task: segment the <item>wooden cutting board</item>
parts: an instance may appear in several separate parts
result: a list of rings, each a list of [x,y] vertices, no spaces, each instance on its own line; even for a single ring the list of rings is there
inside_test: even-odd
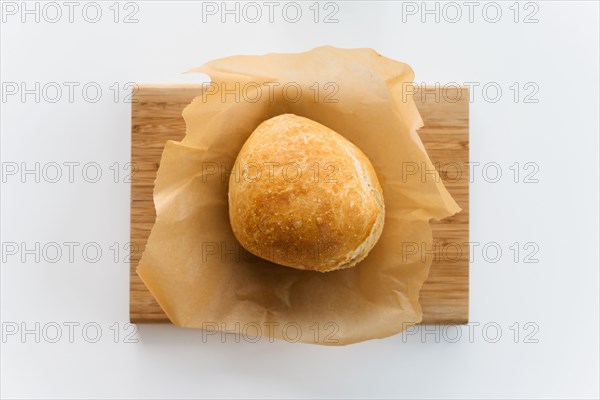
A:
[[[434,257],[429,276],[422,289],[420,300],[423,310],[423,323],[458,324],[468,323],[469,275],[469,134],[468,130],[469,114],[469,96],[467,88],[427,88],[416,92],[414,97],[425,125],[418,131],[430,157],[448,189],[463,211],[456,215],[439,222],[432,222],[434,242],[432,248],[411,248],[410,251],[431,252]],[[130,320],[135,323],[152,322],[169,322],[167,317],[135,272],[155,219],[155,213],[152,195],[154,182],[165,142],[170,139],[179,140],[185,136],[185,124],[181,115],[182,111],[200,91],[200,85],[139,85],[132,95],[131,161],[133,168],[131,191],[131,222],[130,293]],[[425,173],[421,168],[414,172],[411,166],[405,166],[406,173]]]

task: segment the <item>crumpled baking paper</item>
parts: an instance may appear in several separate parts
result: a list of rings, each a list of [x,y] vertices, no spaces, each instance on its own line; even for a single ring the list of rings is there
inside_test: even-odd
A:
[[[187,130],[182,142],[168,141],[164,149],[155,184],[154,199],[157,217],[137,272],[174,325],[213,331],[228,331],[254,338],[264,337],[326,345],[341,345],[393,335],[420,321],[419,291],[429,272],[432,255],[403,254],[403,243],[420,243],[431,249],[432,237],[429,220],[444,218],[461,211],[439,179],[421,179],[421,174],[404,175],[401,162],[425,166],[429,172],[435,170],[416,132],[423,124],[412,98],[403,90],[413,81],[414,73],[408,65],[387,58],[370,49],[345,49],[322,47],[303,53],[229,57],[210,62],[192,71],[207,73],[213,80],[183,112]],[[298,270],[280,266],[259,258],[244,250],[233,235],[229,222],[227,197],[229,176],[239,151],[248,137],[262,121],[282,113],[291,113],[312,119],[333,129],[355,144],[370,158],[383,188],[386,210],[384,230],[378,242],[366,259],[353,268],[326,273]]]

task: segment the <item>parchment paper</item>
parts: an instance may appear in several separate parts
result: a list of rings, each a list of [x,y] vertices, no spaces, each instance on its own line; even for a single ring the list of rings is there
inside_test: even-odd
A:
[[[181,142],[167,141],[153,191],[157,217],[137,272],[173,323],[179,326],[238,333],[250,338],[265,337],[329,345],[342,345],[395,334],[422,320],[422,312],[418,301],[420,288],[430,272],[431,255],[403,255],[403,243],[417,243],[431,249],[432,237],[429,220],[446,218],[460,210],[439,179],[422,179],[420,174],[403,174],[402,162],[434,169],[416,132],[422,122],[412,98],[403,96],[403,85],[413,81],[414,73],[408,65],[388,59],[369,49],[344,49],[321,47],[301,54],[270,54],[262,56],[236,56],[212,61],[193,71],[208,73],[213,83],[183,111],[188,133]],[[379,241],[365,260],[354,268],[326,273],[296,270],[271,263],[252,255],[241,247],[231,231],[228,216],[228,174],[243,143],[262,121],[283,113],[291,113],[313,119],[331,128],[353,142],[370,158],[383,187],[386,209],[385,227]],[[207,94],[224,84],[229,95]],[[293,90],[301,87],[300,98]]]

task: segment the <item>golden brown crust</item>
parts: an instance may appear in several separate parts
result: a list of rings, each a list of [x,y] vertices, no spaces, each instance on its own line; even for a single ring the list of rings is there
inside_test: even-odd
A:
[[[383,228],[384,210],[382,190],[370,161],[356,146],[332,130],[312,120],[291,114],[284,114],[265,121],[253,132],[240,151],[229,181],[229,214],[233,232],[244,248],[256,255],[279,264],[299,269],[315,270],[323,272],[354,266],[365,257],[377,241]]]

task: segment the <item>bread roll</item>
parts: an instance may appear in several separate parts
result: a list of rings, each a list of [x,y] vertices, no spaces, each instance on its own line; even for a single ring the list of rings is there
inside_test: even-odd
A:
[[[229,215],[233,233],[245,249],[258,256],[281,265],[299,269],[325,272],[354,266],[366,257],[381,235],[384,223],[384,203],[382,189],[369,159],[352,143],[334,131],[312,120],[291,114],[284,114],[265,121],[252,133],[240,151],[230,177],[229,186]]]

